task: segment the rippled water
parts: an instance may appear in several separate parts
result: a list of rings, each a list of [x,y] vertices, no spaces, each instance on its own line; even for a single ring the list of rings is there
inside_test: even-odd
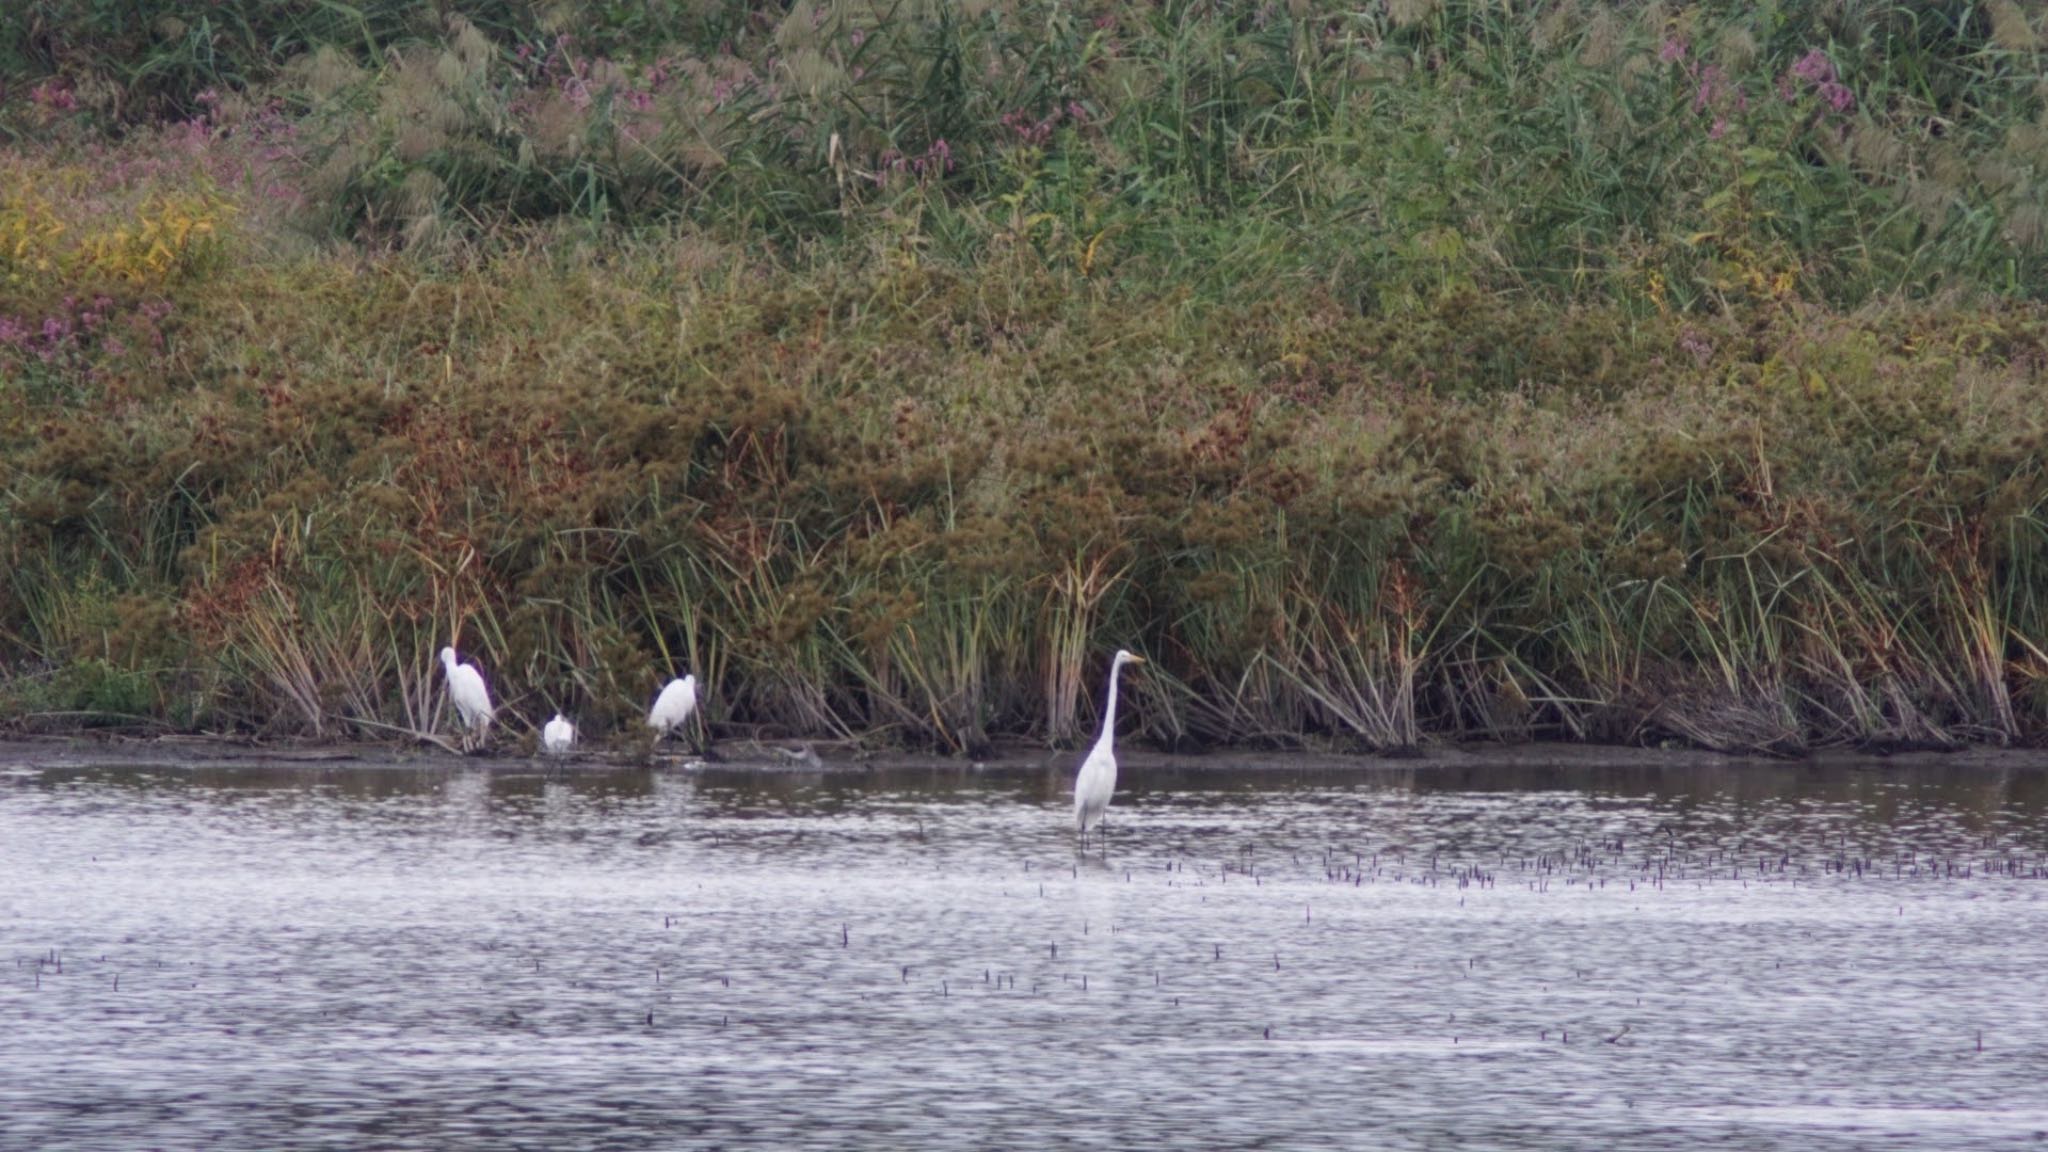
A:
[[[1610,1148],[2012,1148],[2048,1139],[2048,773],[1841,766],[1572,770],[1494,765],[1338,774],[1147,770],[1118,794],[1106,853],[1077,863],[1059,774],[677,775],[633,770],[556,781],[456,770],[30,769],[0,773],[0,1148],[1147,1146]]]

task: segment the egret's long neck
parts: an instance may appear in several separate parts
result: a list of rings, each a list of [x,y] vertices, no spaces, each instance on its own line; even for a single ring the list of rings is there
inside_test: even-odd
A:
[[[1110,747],[1113,742],[1115,727],[1118,696],[1118,685],[1121,663],[1114,663],[1112,669],[1102,730],[1096,743],[1096,748],[1101,749]]]

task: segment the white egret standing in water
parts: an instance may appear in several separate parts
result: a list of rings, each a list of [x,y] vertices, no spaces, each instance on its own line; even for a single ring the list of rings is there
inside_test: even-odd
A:
[[[1117,772],[1114,745],[1119,672],[1127,664],[1145,664],[1145,659],[1126,650],[1119,650],[1115,655],[1108,679],[1109,685],[1102,730],[1094,746],[1080,767],[1076,780],[1074,798],[1075,824],[1084,846],[1090,825],[1097,827],[1098,835],[1115,787]]]
[[[576,736],[574,726],[558,711],[552,719],[544,726],[542,734],[542,746],[547,753],[554,755],[566,754],[574,744]]]
[[[492,719],[492,707],[489,692],[481,674],[472,663],[458,663],[455,649],[445,646],[440,653],[451,698],[463,727],[462,747],[466,751],[471,750],[473,738],[478,745],[483,742]]]
[[[676,729],[687,723],[697,706],[696,682],[693,673],[671,681],[660,692],[649,714],[647,723],[656,731],[657,740],[672,733]]]

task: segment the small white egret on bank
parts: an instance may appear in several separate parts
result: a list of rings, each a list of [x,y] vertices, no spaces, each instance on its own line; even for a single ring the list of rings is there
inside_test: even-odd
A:
[[[483,742],[492,719],[492,707],[489,692],[481,674],[472,663],[458,663],[455,649],[445,646],[440,653],[449,689],[449,694],[464,730],[461,743],[465,751],[471,750],[473,738],[478,745]]]
[[[693,673],[670,681],[659,694],[648,716],[648,725],[656,730],[657,740],[687,723],[697,706],[696,682]]]
[[[542,734],[542,745],[545,751],[552,755],[561,755],[567,753],[574,744],[576,736],[574,725],[559,712],[544,726]]]
[[[1089,828],[1094,825],[1099,832],[1115,787],[1117,772],[1114,745],[1119,672],[1127,664],[1145,664],[1145,659],[1126,650],[1118,650],[1112,664],[1102,730],[1094,746],[1085,759],[1077,774],[1074,797],[1074,808],[1076,828],[1084,845]]]

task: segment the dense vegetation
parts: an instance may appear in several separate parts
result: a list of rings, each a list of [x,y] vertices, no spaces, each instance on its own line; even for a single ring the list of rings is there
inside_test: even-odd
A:
[[[1129,683],[1145,733],[1162,742],[1411,744],[1429,736],[1688,741],[1724,749],[2035,740],[2048,733],[2048,17],[2023,4],[1368,0],[1364,4],[883,0],[610,4],[284,0],[28,0],[0,18],[0,718],[355,736],[435,722],[439,645],[456,641],[521,717],[571,710],[591,736],[624,731],[670,669],[698,671],[719,730],[855,735],[963,750],[1005,733],[1067,742],[1090,723],[1102,657],[1124,643],[1155,660]]]

